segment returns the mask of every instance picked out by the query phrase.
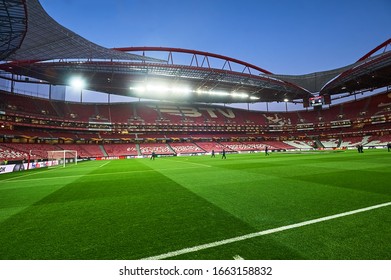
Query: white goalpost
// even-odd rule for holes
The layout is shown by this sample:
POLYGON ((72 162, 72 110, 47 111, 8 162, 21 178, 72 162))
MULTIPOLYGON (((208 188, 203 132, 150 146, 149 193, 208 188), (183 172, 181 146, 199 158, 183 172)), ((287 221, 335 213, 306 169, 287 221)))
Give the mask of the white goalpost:
POLYGON ((61 166, 65 167, 67 165, 72 164, 76 164, 77 166, 77 151, 75 150, 58 150, 54 151, 47 151, 48 153, 48 161, 50 162, 51 166, 61 166))

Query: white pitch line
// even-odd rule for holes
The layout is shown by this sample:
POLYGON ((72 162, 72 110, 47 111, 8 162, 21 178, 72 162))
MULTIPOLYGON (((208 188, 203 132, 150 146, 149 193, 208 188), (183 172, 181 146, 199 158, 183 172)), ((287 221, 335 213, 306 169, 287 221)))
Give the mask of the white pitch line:
POLYGON ((112 161, 109 161, 99 166, 99 168, 103 167, 111 162, 112 161))
POLYGON ((235 237, 223 240, 191 247, 158 255, 149 257, 142 259, 143 260, 159 260, 199 251, 206 249, 228 244, 236 242, 254 238, 262 236, 295 228, 297 228, 326 221, 343 217, 384 207, 391 206, 391 201, 386 203, 380 204, 368 207, 355 210, 333 215, 298 223, 271 229, 253 233, 235 237))
POLYGON ((245 259, 240 256, 240 255, 237 255, 233 256, 233 259, 236 260, 243 260, 245 259))

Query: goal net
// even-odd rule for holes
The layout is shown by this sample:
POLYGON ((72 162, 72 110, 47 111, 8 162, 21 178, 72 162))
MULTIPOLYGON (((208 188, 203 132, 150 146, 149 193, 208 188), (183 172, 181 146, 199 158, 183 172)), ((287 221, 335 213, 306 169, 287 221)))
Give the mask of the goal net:
POLYGON ((75 150, 59 150, 55 151, 48 151, 48 160, 52 167, 53 166, 61 166, 65 167, 66 165, 73 164, 77 164, 77 151, 75 150))

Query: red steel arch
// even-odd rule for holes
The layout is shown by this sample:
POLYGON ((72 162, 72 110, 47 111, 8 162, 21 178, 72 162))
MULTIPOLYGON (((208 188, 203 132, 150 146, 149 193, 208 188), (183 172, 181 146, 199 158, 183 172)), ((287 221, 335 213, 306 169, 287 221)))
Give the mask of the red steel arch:
POLYGON ((391 38, 387 40, 372 50, 362 57, 356 62, 358 62, 362 61, 368 58, 379 50, 386 47, 387 46, 391 44, 391 38))
POLYGON ((160 47, 151 47, 145 46, 143 47, 129 47, 113 48, 114 50, 126 52, 149 51, 165 52, 169 52, 169 54, 176 53, 185 53, 190 54, 194 56, 198 55, 215 58, 219 59, 224 60, 228 63, 230 62, 238 64, 243 66, 249 69, 253 69, 260 72, 264 74, 274 74, 269 71, 257 66, 237 59, 222 55, 212 53, 208 52, 193 50, 180 48, 160 47))

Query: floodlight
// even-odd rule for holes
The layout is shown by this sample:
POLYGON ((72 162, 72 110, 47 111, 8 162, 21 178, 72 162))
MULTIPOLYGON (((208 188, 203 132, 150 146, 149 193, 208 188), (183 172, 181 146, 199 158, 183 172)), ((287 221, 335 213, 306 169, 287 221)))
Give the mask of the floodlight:
POLYGON ((129 87, 129 89, 136 92, 137 93, 144 93, 146 91, 146 87, 144 86, 140 86, 132 87, 133 86, 129 87))
POLYGON ((198 94, 206 94, 211 93, 209 91, 201 90, 202 89, 197 89, 196 92, 198 94))
POLYGON ((150 92, 161 94, 161 93, 165 93, 170 90, 169 89, 166 85, 160 84, 148 84, 146 87, 147 91, 150 92))
POLYGON ((144 93, 150 95, 148 96, 163 97, 168 97, 168 95, 187 95, 191 93, 192 92, 197 92, 192 90, 188 86, 182 85, 174 85, 172 86, 167 84, 161 83, 143 83, 143 84, 136 86, 131 86, 130 85, 129 90, 133 91, 138 94, 142 94, 144 93))
POLYGON ((70 81, 70 86, 77 89, 81 89, 80 90, 84 88, 85 86, 85 81, 80 77, 73 77, 70 81))
POLYGON ((284 100, 284 102, 288 102, 289 101, 286 97, 284 100))

